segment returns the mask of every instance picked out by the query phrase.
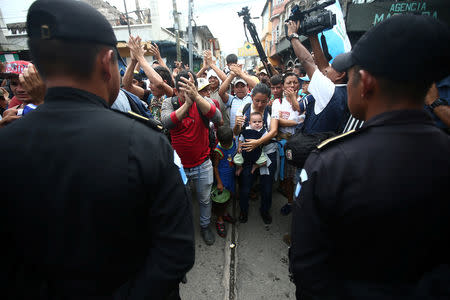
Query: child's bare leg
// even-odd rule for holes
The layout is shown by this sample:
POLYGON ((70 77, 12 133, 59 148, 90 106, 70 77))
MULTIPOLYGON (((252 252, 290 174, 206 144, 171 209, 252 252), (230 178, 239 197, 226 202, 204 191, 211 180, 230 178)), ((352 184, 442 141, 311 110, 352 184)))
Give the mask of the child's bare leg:
POLYGON ((243 167, 239 165, 236 167, 236 176, 239 176, 243 169, 243 167))

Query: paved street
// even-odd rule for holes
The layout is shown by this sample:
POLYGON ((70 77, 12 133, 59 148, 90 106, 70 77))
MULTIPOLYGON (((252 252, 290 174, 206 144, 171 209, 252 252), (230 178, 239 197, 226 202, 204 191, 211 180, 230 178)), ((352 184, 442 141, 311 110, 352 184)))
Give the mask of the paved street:
MULTIPOLYGON (((295 287, 288 279, 288 259, 287 255, 288 247, 282 240, 282 236, 288 231, 288 218, 281 215, 279 211, 281 207, 287 200, 279 193, 275 191, 276 182, 274 186, 272 211, 273 223, 266 227, 259 214, 259 200, 250 202, 249 222, 245 224, 235 224, 235 251, 232 250, 232 226, 227 225, 228 232, 226 240, 216 235, 216 243, 212 246, 205 245, 200 235, 198 222, 198 203, 193 202, 196 228, 196 261, 194 267, 187 275, 187 283, 180 286, 182 299, 210 300, 215 299, 240 299, 244 300, 261 299, 295 299, 295 287)), ((236 218, 239 211, 238 205, 236 205, 236 218)), ((228 211, 232 211, 231 205, 228 211)))

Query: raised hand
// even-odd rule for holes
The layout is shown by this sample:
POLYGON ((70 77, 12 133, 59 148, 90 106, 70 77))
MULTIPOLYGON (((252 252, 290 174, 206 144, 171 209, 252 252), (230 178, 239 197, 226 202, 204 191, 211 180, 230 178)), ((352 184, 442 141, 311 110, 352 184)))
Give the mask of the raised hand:
POLYGON ((133 36, 130 36, 127 45, 130 50, 131 55, 137 60, 138 60, 141 58, 143 58, 146 52, 145 47, 144 45, 141 45, 141 39, 138 35, 135 39, 133 36))
POLYGON ((184 77, 182 77, 180 78, 181 82, 179 82, 180 87, 180 91, 185 93, 186 98, 190 98, 190 100, 195 101, 196 101, 197 97, 201 97, 200 96, 194 83, 194 80, 191 73, 189 73, 190 78, 188 79, 184 77))
POLYGON ((288 36, 289 36, 294 33, 297 33, 300 26, 300 22, 298 21, 292 21, 292 20, 287 23, 288 32, 288 36))
POLYGON ((242 73, 242 66, 236 64, 232 64, 229 68, 231 69, 229 70, 235 74, 235 75, 240 76, 242 73))
POLYGON ((149 54, 157 58, 161 58, 159 49, 157 45, 153 43, 151 43, 147 45, 148 50, 149 54))
POLYGON ((210 50, 206 50, 202 53, 204 54, 204 59, 205 65, 210 66, 213 64, 212 54, 210 50))
POLYGON ((23 87, 27 92, 33 100, 34 102, 39 103, 43 102, 45 97, 46 89, 45 83, 44 83, 36 69, 33 64, 30 63, 27 68, 23 72, 23 73, 19 75, 19 79, 23 87))

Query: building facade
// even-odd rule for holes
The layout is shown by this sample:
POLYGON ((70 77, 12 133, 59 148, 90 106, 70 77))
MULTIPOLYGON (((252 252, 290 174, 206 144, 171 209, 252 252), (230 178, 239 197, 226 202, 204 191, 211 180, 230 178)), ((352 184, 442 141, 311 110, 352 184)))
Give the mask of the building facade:
MULTIPOLYGON (((150 0, 150 8, 139 11, 139 15, 136 11, 130 12, 128 18, 115 7, 103 0, 83 0, 95 8, 105 16, 112 26, 118 42, 117 49, 124 60, 129 61, 130 55, 129 51, 126 45, 130 34, 134 36, 140 36, 144 42, 152 42, 157 44, 160 50, 162 56, 168 66, 173 68, 176 57, 176 37, 173 30, 161 27, 159 17, 159 12, 157 0, 150 0)), ((13 59, 31 60, 28 49, 27 43, 26 22, 7 24, 6 25, 0 11, 0 61, 10 61, 13 59)), ((220 46, 219 42, 212 34, 207 26, 193 26, 194 48, 193 54, 194 62, 193 70, 199 69, 203 58, 202 54, 203 50, 210 49, 218 59, 220 57, 220 46)), ((189 55, 187 38, 182 36, 180 40, 181 56, 183 62, 187 64, 189 60, 189 55)), ((151 56, 145 56, 150 63, 155 59, 151 56)))

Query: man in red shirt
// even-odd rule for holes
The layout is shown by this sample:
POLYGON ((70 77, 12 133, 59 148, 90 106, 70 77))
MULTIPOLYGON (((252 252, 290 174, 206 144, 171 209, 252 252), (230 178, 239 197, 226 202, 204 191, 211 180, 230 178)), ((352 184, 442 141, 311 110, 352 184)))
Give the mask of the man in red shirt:
POLYGON ((213 181, 213 170, 211 161, 209 158, 210 151, 209 144, 209 121, 218 122, 221 120, 221 113, 210 99, 206 99, 200 96, 197 90, 197 80, 195 74, 190 71, 183 70, 179 72, 175 79, 175 84, 177 96, 172 98, 165 99, 162 105, 161 112, 161 120, 164 126, 170 130, 172 145, 175 150, 180 157, 187 177, 189 182, 188 187, 191 190, 195 187, 200 207, 200 217, 201 235, 207 245, 212 245, 215 240, 215 236, 209 227, 211 215, 211 209, 210 192, 213 181))

